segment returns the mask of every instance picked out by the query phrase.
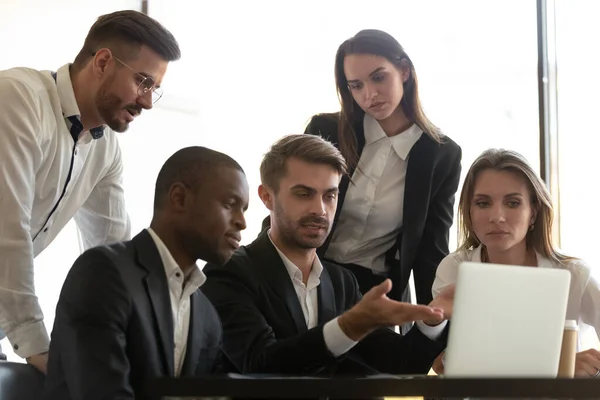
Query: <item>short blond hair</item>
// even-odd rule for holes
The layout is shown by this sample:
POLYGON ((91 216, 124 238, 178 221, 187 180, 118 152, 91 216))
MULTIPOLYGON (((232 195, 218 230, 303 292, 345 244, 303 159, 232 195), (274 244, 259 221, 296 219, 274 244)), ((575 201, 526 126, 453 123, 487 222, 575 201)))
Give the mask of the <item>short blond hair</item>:
POLYGON ((341 175, 347 174, 347 166, 346 161, 338 149, 330 142, 318 136, 306 134, 295 134, 286 136, 282 138, 272 145, 269 151, 264 156, 260 166, 261 183, 276 192, 279 190, 279 186, 280 180, 286 175, 287 161, 292 158, 295 158, 308 163, 315 164, 323 164, 331 166, 341 175))

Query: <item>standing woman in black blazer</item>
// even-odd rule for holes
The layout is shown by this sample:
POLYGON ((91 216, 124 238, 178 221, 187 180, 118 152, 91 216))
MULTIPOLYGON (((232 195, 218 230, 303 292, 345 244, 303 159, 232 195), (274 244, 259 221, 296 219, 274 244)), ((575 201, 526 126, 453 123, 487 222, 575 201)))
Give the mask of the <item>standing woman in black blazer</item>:
POLYGON ((355 273, 363 293, 389 277, 394 285, 388 297, 398 300, 410 301, 409 276, 413 270, 418 304, 428 304, 432 298, 431 289, 439 262, 448 254, 449 230, 453 221, 453 207, 461 170, 461 148, 427 119, 420 104, 416 72, 411 60, 402 47, 390 34, 377 30, 363 30, 340 45, 335 62, 335 78, 342 111, 332 114, 319 114, 312 117, 305 133, 320 135, 338 146, 350 166, 350 180, 346 176, 341 183, 337 212, 331 234, 319 251, 320 257, 343 265, 355 273))

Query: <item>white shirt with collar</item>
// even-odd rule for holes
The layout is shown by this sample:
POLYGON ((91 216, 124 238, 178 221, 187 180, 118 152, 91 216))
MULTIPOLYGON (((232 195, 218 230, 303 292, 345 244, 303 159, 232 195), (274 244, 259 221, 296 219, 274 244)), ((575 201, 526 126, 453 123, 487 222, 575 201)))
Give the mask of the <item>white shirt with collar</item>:
POLYGON ((0 327, 7 335, 17 355, 25 357, 48 351, 49 341, 38 300, 35 294, 33 260, 47 247, 74 216, 84 248, 130 239, 130 223, 125 207, 122 179, 123 166, 116 133, 107 128, 93 129, 98 139, 93 139, 90 132, 81 132, 75 141, 70 131, 72 123, 67 117, 79 118, 80 113, 75 97, 67 63, 56 72, 56 81, 50 71, 41 71, 25 68, 16 68, 0 71, 0 327))
POLYGON ((365 145, 348 189, 336 227, 326 254, 327 258, 343 264, 356 264, 384 274, 390 269, 385 263, 385 253, 394 246, 403 223, 403 209, 408 158, 411 149, 421 136, 423 132, 415 123, 406 130, 389 138, 375 119, 365 113, 364 122, 365 145))
MULTIPOLYGON (((302 277, 302 273, 298 267, 275 245, 271 239, 269 230, 268 234, 271 241, 287 270, 294 287, 305 318, 308 329, 312 329, 318 325, 318 288, 323 267, 317 255, 315 257, 311 271, 306 285, 304 283, 302 277)), ((327 322, 323 327, 324 343, 333 356, 338 357, 344 354, 354 347, 358 342, 351 339, 341 330, 338 321, 338 316, 332 320, 327 322)), ((432 340, 436 340, 442 333, 446 325, 447 321, 437 326, 429 326, 421 321, 417 321, 416 326, 425 336, 432 340)))
MULTIPOLYGON (((581 348, 581 334, 590 327, 594 328, 600 340, 600 283, 593 275, 589 266, 582 261, 575 259, 561 264, 548 259, 536 252, 538 268, 562 268, 571 271, 571 279, 566 318, 578 321, 580 331, 578 348, 581 348)), ((459 265, 463 262, 481 262, 482 245, 472 250, 461 250, 450 254, 441 261, 438 267, 432 289, 433 298, 437 296, 445 287, 456 282, 458 274, 459 265)))
POLYGON ((207 278, 196 264, 186 281, 184 274, 181 268, 174 259, 168 248, 160 238, 151 228, 147 228, 158 249, 168 282, 171 307, 173 315, 174 339, 174 372, 176 377, 180 376, 184 361, 187 348, 190 318, 191 304, 191 295, 205 283, 207 278))

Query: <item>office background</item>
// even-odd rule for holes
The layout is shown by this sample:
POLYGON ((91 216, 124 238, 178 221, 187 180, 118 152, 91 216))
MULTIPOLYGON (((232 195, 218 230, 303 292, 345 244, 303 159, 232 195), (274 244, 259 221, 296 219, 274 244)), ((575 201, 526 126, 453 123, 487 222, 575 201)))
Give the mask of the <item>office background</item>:
MULTIPOLYGON (((260 159, 271 143, 285 134, 302 132, 311 114, 339 110, 333 76, 334 56, 339 43, 364 28, 378 28, 391 33, 404 46, 416 66, 424 107, 431 120, 463 148, 463 175, 478 154, 489 147, 511 148, 525 155, 547 181, 557 205, 557 232, 563 251, 584 259, 600 273, 600 214, 596 209, 600 131, 595 115, 600 106, 598 73, 600 57, 596 42, 600 36, 600 3, 596 0, 419 0, 382 0, 375 2, 350 0, 254 1, 130 0, 3 0, 0 6, 0 69, 18 66, 55 70, 75 57, 90 26, 99 15, 121 9, 143 10, 169 28, 181 44, 182 58, 170 66, 163 84, 165 96, 120 136, 124 156, 126 197, 134 234, 150 224, 155 178, 164 161, 179 148, 197 144, 229 153, 245 168, 251 188, 251 203, 247 214, 248 228, 243 234, 243 243, 249 243, 259 231, 261 221, 267 213, 257 195, 260 159)), ((71 223, 35 262, 36 287, 49 331, 53 323, 55 305, 66 273, 79 253, 76 227, 71 223)), ((5 339, 2 344, 10 359, 17 360, 5 339)), ((451 230, 451 252, 456 246, 456 227, 451 230)), ((590 346, 598 344, 594 333, 587 332, 590 346)))

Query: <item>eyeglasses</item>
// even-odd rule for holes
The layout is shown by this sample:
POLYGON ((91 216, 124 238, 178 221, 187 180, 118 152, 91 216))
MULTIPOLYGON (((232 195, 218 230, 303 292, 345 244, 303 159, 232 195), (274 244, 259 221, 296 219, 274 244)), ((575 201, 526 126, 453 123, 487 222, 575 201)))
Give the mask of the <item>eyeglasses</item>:
POLYGON ((154 104, 162 97, 163 93, 162 89, 156 86, 156 84, 153 78, 149 76, 145 76, 135 70, 124 62, 119 59, 113 55, 113 58, 121 64, 126 67, 137 75, 141 80, 138 87, 137 92, 140 97, 145 96, 148 92, 152 92, 152 103, 154 104))

